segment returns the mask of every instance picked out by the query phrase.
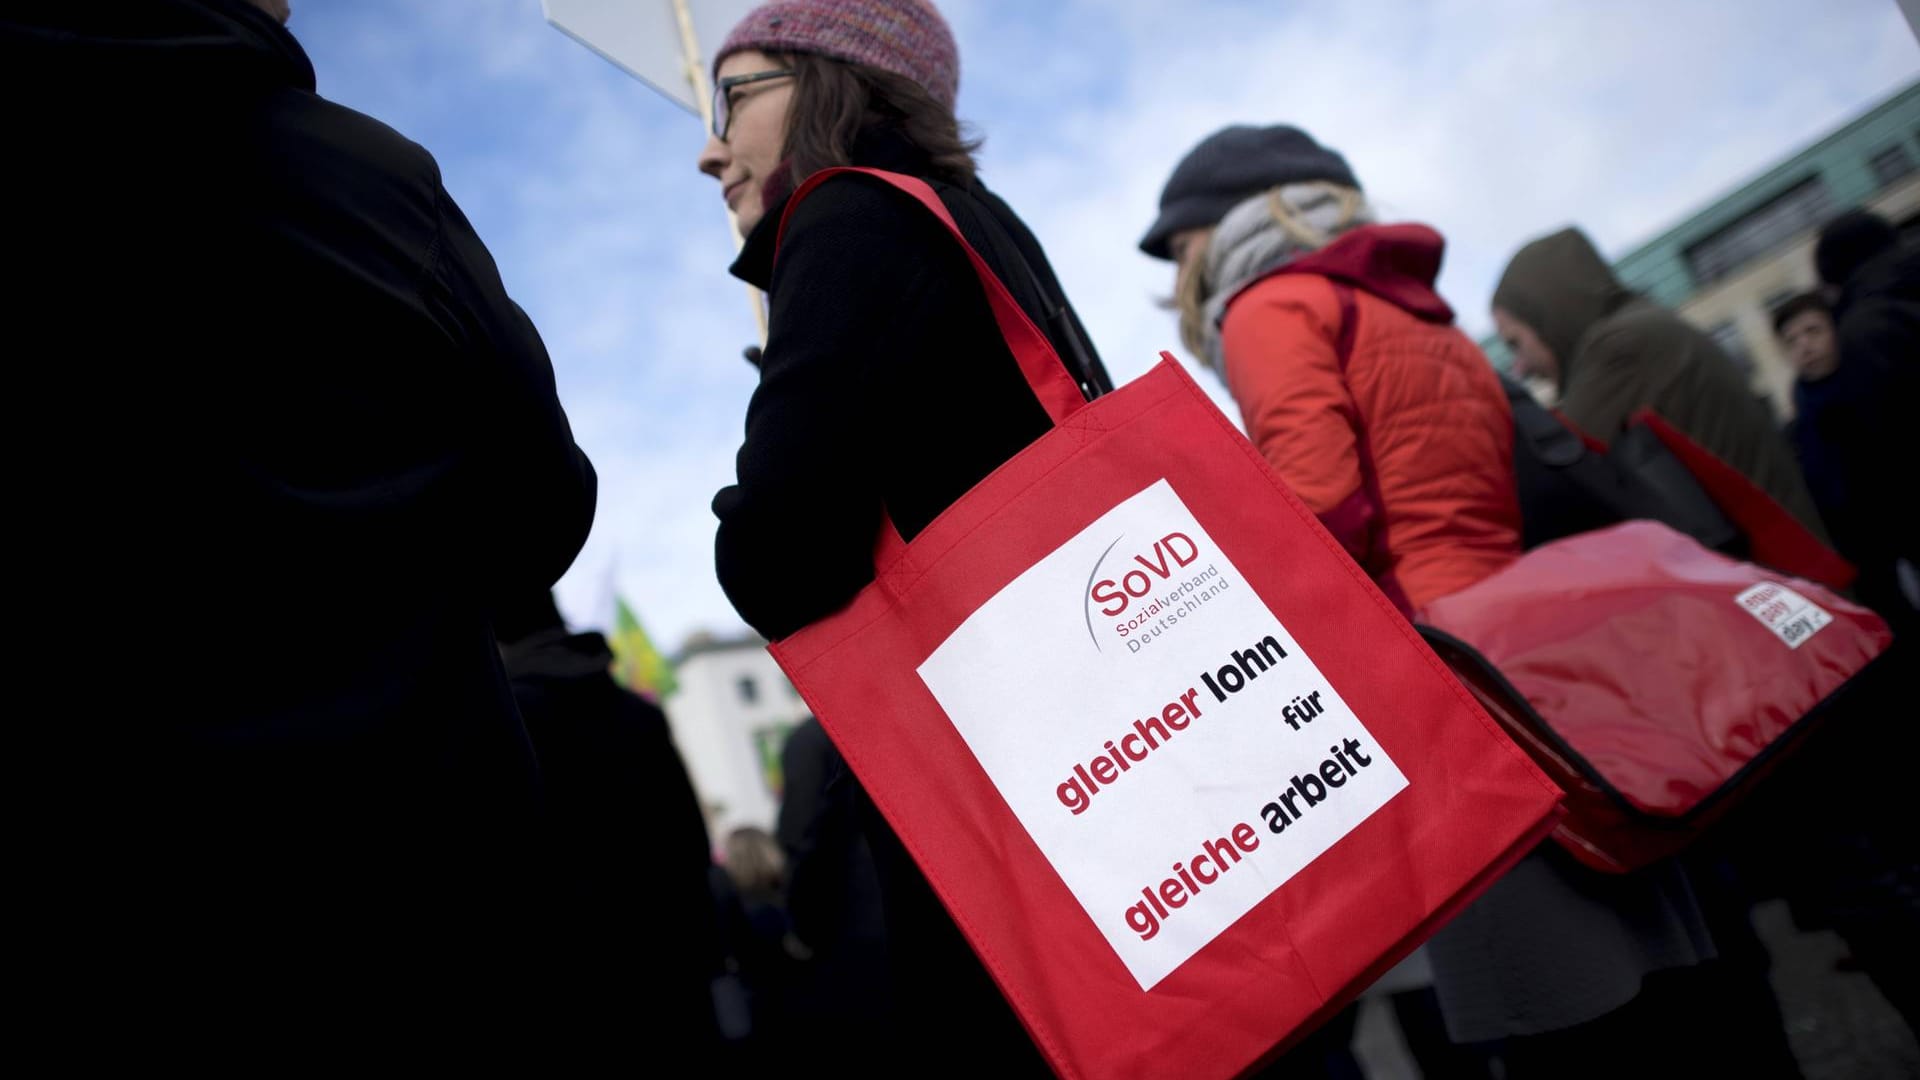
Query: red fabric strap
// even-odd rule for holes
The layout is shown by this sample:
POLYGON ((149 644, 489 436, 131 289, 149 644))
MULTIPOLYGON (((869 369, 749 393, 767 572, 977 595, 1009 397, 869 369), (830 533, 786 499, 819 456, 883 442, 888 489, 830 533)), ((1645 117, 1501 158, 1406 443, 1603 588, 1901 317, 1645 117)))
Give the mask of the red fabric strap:
MULTIPOLYGON (((1002 337, 1033 393, 1056 426, 1087 403, 1076 381, 1047 340, 960 231, 951 214, 930 185, 916 177, 876 169, 844 167, 823 170, 810 176, 790 197, 780 223, 776 250, 798 205, 820 184, 840 174, 858 174, 872 177, 908 195, 933 214, 965 252, 980 283, 1002 337)), ((904 553, 907 545, 890 515, 883 515, 873 554, 876 572, 893 565, 904 553)))
POLYGON ((1647 425, 1696 478, 1720 508, 1748 538, 1748 557, 1755 562, 1841 591, 1851 585, 1858 571, 1804 526, 1780 504, 1747 477, 1685 435, 1652 410, 1642 408, 1631 417, 1629 423, 1647 425))
POLYGON ((1051 345, 960 231, 952 216, 930 185, 916 177, 869 168, 831 168, 813 174, 795 191, 782 216, 779 232, 782 238, 796 208, 818 185, 844 173, 870 176, 912 197, 938 219, 967 254, 1005 342, 1040 403, 1056 426, 1087 403, 1078 385, 1051 345))

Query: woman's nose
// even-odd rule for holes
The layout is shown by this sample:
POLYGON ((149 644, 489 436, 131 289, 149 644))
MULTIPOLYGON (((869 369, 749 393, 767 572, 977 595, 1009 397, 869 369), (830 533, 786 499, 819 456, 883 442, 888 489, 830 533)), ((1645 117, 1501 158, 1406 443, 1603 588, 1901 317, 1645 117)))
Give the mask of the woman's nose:
POLYGON ((728 147, 718 136, 710 135, 697 160, 697 166, 701 172, 717 179, 721 174, 730 159, 728 147))

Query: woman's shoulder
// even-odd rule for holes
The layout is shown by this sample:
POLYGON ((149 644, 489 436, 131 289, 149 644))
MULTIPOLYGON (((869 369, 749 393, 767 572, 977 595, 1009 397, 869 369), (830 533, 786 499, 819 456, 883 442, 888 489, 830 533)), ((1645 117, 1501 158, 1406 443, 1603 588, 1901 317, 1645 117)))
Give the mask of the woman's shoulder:
POLYGON ((876 177, 849 173, 829 177, 820 182, 788 210, 787 232, 790 237, 801 229, 845 232, 855 234, 891 235, 909 223, 934 224, 934 217, 908 194, 893 187, 876 177))
POLYGON ((1272 273, 1245 286, 1228 301, 1222 316, 1223 333, 1228 325, 1243 326, 1282 320, 1307 320, 1330 326, 1338 322, 1339 300, 1333 286, 1326 278, 1312 273, 1272 273))
POLYGON ((810 276, 824 266, 847 266, 864 278, 915 275, 950 265, 964 267, 963 259, 943 259, 936 253, 948 245, 944 229, 931 213, 907 195, 870 176, 845 175, 828 178, 787 209, 787 219, 773 259, 775 277, 790 277, 798 265, 810 276))

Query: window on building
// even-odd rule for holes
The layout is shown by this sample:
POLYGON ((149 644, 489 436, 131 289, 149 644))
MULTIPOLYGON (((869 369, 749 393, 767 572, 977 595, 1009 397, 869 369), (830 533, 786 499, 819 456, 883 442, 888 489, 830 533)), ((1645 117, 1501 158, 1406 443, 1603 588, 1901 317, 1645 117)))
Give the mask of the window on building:
POLYGON ((758 685, 751 676, 742 676, 737 681, 737 690, 743 702, 750 705, 756 703, 759 697, 758 685))
POLYGON ((1749 262, 1775 250, 1794 236, 1813 229, 1829 215, 1833 205, 1824 183, 1817 177, 1811 177, 1686 250, 1686 258, 1697 282, 1706 284, 1728 276, 1749 262))
POLYGON ((1708 329, 1708 334, 1715 342, 1734 362, 1744 380, 1750 380, 1753 372, 1753 361, 1744 336, 1735 322, 1729 319, 1708 329))
POLYGON ((1904 145, 1896 142, 1875 153, 1870 160, 1870 167, 1880 187, 1886 187, 1903 178, 1915 170, 1915 161, 1904 145))

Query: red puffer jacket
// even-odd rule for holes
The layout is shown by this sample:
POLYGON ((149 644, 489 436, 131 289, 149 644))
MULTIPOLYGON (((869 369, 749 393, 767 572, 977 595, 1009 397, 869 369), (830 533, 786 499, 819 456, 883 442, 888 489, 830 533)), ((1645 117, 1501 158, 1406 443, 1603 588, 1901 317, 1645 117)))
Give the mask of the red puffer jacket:
POLYGON ((1513 422, 1498 378, 1475 344, 1452 325, 1452 309, 1432 290, 1445 241, 1425 225, 1364 226, 1252 282, 1230 300, 1221 330, 1226 376, 1250 437, 1277 471, 1384 590, 1407 613, 1496 572, 1520 552, 1520 516, 1513 469, 1513 422))

